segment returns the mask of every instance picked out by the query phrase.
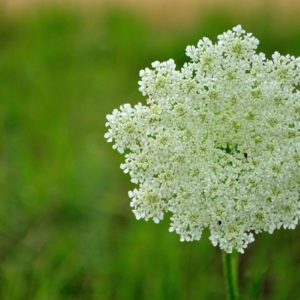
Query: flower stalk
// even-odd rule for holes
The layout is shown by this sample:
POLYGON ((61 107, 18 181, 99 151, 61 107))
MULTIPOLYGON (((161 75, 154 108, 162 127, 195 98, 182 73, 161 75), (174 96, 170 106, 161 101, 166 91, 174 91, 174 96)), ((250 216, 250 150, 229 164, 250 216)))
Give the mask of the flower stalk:
POLYGON ((238 254, 235 252, 231 253, 227 253, 223 250, 223 270, 226 288, 227 298, 229 300, 238 300, 238 254))

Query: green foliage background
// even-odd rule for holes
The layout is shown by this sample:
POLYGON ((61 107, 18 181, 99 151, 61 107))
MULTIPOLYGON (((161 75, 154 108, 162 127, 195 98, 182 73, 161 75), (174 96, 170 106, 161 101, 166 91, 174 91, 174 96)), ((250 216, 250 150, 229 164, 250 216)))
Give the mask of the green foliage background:
MULTIPOLYGON (((50 10, 31 16, 14 19, 2 16, 0 22, 0 300, 66 300, 71 299, 130 300, 225 299, 220 252, 209 243, 206 232, 200 242, 180 243, 177 236, 168 232, 168 219, 158 226, 150 222, 136 221, 130 210, 127 192, 130 187, 129 178, 118 169, 122 158, 103 140, 105 116, 122 103, 144 101, 137 89, 138 71, 154 60, 164 60, 171 57, 181 64, 185 61, 184 50, 186 45, 195 43, 204 35, 212 38, 240 22, 261 40, 260 50, 270 54, 276 50, 300 56, 300 26, 291 23, 277 24, 269 13, 242 19, 220 11, 208 15, 192 28, 163 30, 149 24, 141 18, 128 12, 109 10, 104 16, 87 20, 74 13, 50 10)), ((240 259, 240 283, 243 299, 300 299, 300 228, 293 231, 277 231, 272 235, 260 234, 240 259)))

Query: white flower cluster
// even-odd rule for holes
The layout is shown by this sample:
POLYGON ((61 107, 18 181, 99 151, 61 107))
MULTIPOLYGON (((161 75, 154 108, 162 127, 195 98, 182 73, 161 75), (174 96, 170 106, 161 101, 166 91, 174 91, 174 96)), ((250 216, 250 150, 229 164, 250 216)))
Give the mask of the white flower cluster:
POLYGON ((276 52, 270 60, 262 53, 257 53, 256 49, 259 42, 251 33, 246 33, 239 25, 217 37, 217 44, 206 38, 201 39, 196 46, 187 46, 186 53, 191 60, 178 70, 173 60, 152 63, 152 69, 147 68, 141 71, 140 90, 147 98, 147 105, 138 104, 133 107, 129 104, 125 104, 107 116, 108 132, 104 135, 120 153, 125 153, 125 161, 121 166, 124 172, 129 174, 133 183, 139 186, 129 193, 132 209, 138 219, 152 219, 156 223, 163 219, 165 213, 170 214, 170 230, 180 235, 181 241, 199 240, 204 229, 209 228, 211 243, 229 253, 234 249, 243 252, 247 245, 254 240, 254 234, 265 231, 271 233, 276 229, 283 228, 294 229, 300 217, 300 201, 299 197, 300 179, 300 59, 289 55, 283 56, 276 52))

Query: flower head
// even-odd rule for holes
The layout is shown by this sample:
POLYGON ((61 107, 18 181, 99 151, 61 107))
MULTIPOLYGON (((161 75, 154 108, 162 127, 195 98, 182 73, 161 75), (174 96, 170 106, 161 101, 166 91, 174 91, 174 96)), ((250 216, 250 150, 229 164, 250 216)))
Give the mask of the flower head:
POLYGON ((283 56, 275 52, 270 60, 265 55, 256 51, 259 41, 249 33, 237 26, 219 36, 215 44, 207 38, 201 39, 196 46, 188 46, 185 51, 190 60, 178 70, 173 60, 152 63, 152 69, 140 70, 139 90, 147 98, 145 106, 139 103, 133 107, 129 104, 123 105, 107 116, 108 132, 104 135, 120 153, 125 153, 125 160, 121 167, 125 173, 129 173, 131 181, 138 186, 129 193, 133 211, 137 219, 152 219, 157 224, 168 212, 170 216, 170 230, 179 234, 181 241, 199 240, 204 229, 209 228, 211 242, 229 253, 234 249, 243 252, 247 245, 254 240, 254 234, 265 231, 271 233, 276 229, 283 228, 294 229, 300 217, 300 202, 299 198, 300 180, 300 59, 289 55, 283 56))

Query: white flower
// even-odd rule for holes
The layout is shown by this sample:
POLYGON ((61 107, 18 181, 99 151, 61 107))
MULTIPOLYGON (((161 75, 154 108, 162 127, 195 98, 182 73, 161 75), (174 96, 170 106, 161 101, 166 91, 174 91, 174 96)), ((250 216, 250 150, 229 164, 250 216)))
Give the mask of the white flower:
POLYGON ((107 117, 108 132, 104 135, 121 154, 126 150, 125 161, 120 167, 131 176, 132 183, 137 184, 137 188, 129 192, 132 208, 137 218, 152 219, 157 223, 163 219, 165 213, 170 213, 170 230, 180 235, 181 241, 199 240, 204 229, 209 228, 211 242, 229 253, 234 249, 243 252, 247 245, 254 240, 254 234, 265 231, 271 233, 276 229, 283 228, 294 229, 298 223, 300 215, 299 187, 300 181, 300 59, 289 55, 283 56, 275 52, 270 60, 262 53, 256 53, 258 40, 238 26, 219 36, 216 45, 206 38, 199 41, 197 46, 188 46, 185 53, 192 59, 178 71, 173 60, 165 62, 154 62, 151 69, 141 70, 140 90, 147 98, 147 105, 138 104, 133 107, 126 103, 107 117))

